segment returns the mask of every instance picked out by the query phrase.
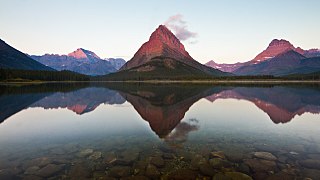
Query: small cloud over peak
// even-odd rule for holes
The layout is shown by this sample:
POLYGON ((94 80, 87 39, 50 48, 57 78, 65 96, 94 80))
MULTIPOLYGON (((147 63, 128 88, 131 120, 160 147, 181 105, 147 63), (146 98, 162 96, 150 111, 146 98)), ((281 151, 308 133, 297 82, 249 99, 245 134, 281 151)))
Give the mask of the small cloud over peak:
MULTIPOLYGON (((192 38, 196 38, 197 37, 197 33, 189 31, 187 26, 187 22, 183 20, 183 15, 179 14, 177 14, 168 18, 164 23, 165 26, 172 30, 179 40, 184 41, 192 38)), ((197 42, 195 41, 194 41, 192 42, 197 42)))

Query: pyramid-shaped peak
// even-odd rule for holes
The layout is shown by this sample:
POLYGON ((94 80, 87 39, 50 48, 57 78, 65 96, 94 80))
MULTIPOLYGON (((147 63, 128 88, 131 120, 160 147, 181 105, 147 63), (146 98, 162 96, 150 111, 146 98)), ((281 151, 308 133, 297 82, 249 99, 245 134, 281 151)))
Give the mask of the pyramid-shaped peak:
POLYGON ((193 60, 194 61, 193 59, 185 49, 184 46, 179 40, 166 26, 162 25, 160 25, 151 35, 148 41, 141 46, 132 59, 125 64, 120 70, 123 70, 132 68, 143 64, 151 60, 152 58, 157 57, 168 57, 181 61, 189 61, 193 60))
POLYGON ((151 37, 156 36, 160 36, 158 35, 163 36, 163 35, 166 36, 172 36, 176 37, 175 36, 165 25, 159 25, 157 29, 152 33, 151 37))
POLYGON ((68 54, 68 56, 75 57, 73 58, 79 59, 92 58, 96 58, 100 59, 101 58, 94 53, 94 52, 87 50, 86 50, 82 48, 78 48, 77 50, 73 51, 73 52, 68 54))
POLYGON ((184 50, 184 47, 177 37, 164 25, 159 25, 159 26, 151 35, 149 41, 161 41, 163 43, 168 45, 172 47, 176 47, 182 50, 184 50))

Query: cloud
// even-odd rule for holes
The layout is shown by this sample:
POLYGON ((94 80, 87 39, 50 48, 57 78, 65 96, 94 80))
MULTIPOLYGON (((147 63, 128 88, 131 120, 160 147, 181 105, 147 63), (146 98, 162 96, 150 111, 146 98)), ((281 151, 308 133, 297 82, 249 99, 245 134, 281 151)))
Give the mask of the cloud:
MULTIPOLYGON (((165 26, 172 30, 175 34, 179 40, 183 41, 187 40, 191 38, 195 38, 197 37, 197 33, 189 31, 187 28, 187 22, 183 20, 183 15, 179 14, 169 17, 167 21, 164 22, 165 26)), ((192 42, 197 42, 195 41, 194 41, 192 42)))

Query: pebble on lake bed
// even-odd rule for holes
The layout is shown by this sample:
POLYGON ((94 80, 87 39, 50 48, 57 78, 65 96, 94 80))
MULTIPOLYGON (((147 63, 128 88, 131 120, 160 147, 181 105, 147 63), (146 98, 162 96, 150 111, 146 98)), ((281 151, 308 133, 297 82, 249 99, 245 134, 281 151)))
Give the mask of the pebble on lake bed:
POLYGON ((88 156, 93 153, 93 149, 85 149, 81 150, 78 154, 79 157, 84 157, 88 156))
POLYGON ((268 152, 254 152, 254 154, 253 155, 258 158, 267 160, 274 161, 278 159, 272 154, 268 152))

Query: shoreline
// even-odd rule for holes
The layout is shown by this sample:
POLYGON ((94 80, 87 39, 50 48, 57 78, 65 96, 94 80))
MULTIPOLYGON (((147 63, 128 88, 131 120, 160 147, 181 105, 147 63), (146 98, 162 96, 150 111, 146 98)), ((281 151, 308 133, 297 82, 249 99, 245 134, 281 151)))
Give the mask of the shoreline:
POLYGON ((320 84, 320 80, 149 80, 141 81, 129 80, 127 81, 24 81, 10 81, 6 82, 4 81, 0 81, 0 85, 11 84, 36 84, 57 83, 138 83, 159 84, 169 84, 173 83, 178 84, 224 84, 228 83, 241 84, 281 84, 285 83, 296 84, 320 84))

